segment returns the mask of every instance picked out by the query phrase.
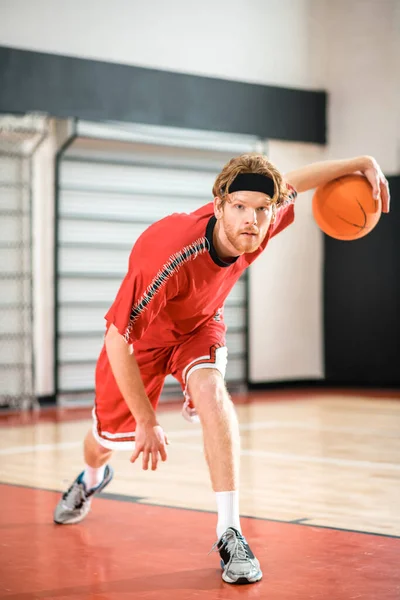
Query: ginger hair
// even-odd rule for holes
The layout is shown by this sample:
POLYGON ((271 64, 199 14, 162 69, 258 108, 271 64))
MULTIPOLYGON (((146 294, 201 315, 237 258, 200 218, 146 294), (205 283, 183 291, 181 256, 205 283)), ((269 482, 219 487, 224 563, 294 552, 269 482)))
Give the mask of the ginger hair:
POLYGON ((227 191, 237 175, 245 173, 254 173, 264 175, 272 179, 274 183, 274 196, 271 200, 275 207, 279 207, 287 200, 289 193, 285 182, 282 175, 274 165, 270 162, 266 156, 256 153, 244 154, 232 159, 225 165, 215 181, 212 192, 214 197, 219 197, 221 200, 221 207, 225 203, 228 197, 227 191))

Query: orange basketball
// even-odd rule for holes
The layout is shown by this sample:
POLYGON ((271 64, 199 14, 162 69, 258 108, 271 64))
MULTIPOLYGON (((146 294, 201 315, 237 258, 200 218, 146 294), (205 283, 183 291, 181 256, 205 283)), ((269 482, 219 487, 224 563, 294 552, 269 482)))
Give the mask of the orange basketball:
POLYGON ((312 207, 315 220, 322 231, 334 238, 341 240, 354 240, 365 236, 375 227, 380 218, 382 209, 380 200, 374 200, 372 192, 372 187, 366 178, 360 175, 348 175, 332 181, 317 188, 313 197, 312 207))

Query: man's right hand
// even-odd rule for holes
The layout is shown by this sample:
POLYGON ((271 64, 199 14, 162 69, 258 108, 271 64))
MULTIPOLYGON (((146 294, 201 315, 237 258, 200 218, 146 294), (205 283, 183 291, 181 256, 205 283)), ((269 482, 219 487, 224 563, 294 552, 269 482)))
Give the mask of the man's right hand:
POLYGON ((142 466, 143 470, 148 470, 149 462, 151 457, 151 469, 156 471, 159 458, 160 456, 162 461, 167 461, 167 455, 166 446, 169 443, 166 435, 160 425, 145 425, 137 424, 135 435, 135 449, 130 460, 133 464, 142 452, 142 466))

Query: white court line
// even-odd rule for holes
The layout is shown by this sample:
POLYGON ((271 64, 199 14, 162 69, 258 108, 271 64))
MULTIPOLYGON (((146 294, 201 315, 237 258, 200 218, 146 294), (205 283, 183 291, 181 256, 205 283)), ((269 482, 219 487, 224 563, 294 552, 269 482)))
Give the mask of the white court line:
MULTIPOLYGON (((292 454, 287 454, 256 450, 251 450, 241 449, 241 456, 250 456, 264 458, 268 458, 283 462, 304 462, 318 464, 328 464, 345 467, 351 467, 400 471, 400 464, 389 463, 368 461, 349 460, 345 459, 292 454)), ((189 444, 183 442, 178 442, 175 444, 188 449, 203 451, 203 445, 189 444)))
MULTIPOLYGON (((0 448, 0 455, 8 455, 50 451, 57 450, 62 450, 71 448, 82 447, 83 449, 83 437, 82 440, 74 442, 59 442, 44 444, 40 444, 17 446, 6 448, 0 448)), ((188 430, 188 431, 183 430, 172 432, 166 431, 167 435, 174 439, 199 436, 203 435, 201 429, 193 429, 192 431, 188 430)))
POLYGON ((399 430, 387 430, 382 432, 378 430, 365 428, 356 428, 349 426, 324 426, 323 424, 300 421, 277 421, 269 420, 269 421, 250 423, 246 423, 240 424, 240 429, 244 431, 250 430, 279 429, 297 429, 309 431, 359 434, 383 437, 399 437, 399 430))
POLYGON ((83 439, 82 441, 76 442, 53 443, 51 444, 39 444, 13 447, 0 449, 0 455, 7 455, 28 453, 42 451, 60 450, 64 449, 77 447, 82 446, 83 448, 83 439))
MULTIPOLYGON (((267 421, 244 423, 240 423, 239 427, 241 431, 273 430, 276 429, 296 429, 308 431, 340 433, 346 433, 375 436, 387 438, 388 437, 394 437, 399 438, 399 429, 395 430, 388 430, 382 431, 366 428, 356 428, 348 426, 325 426, 321 424, 301 421, 287 421, 269 420, 267 421)), ((201 436, 202 432, 199 426, 195 427, 191 430, 182 430, 175 432, 168 434, 176 438, 201 436)))
MULTIPOLYGON (((400 465, 392 463, 376 462, 371 461, 355 460, 294 454, 290 453, 278 453, 259 450, 251 450, 241 449, 241 456, 250 456, 262 458, 266 458, 282 462, 306 463, 321 464, 328 464, 338 466, 385 470, 400 471, 400 465)), ((49 444, 43 444, 5 448, 0 450, 0 455, 6 455, 49 451, 80 447, 82 446, 82 441, 77 442, 69 442, 49 444)), ((195 450, 203 452, 203 446, 199 444, 192 444, 184 442, 172 442, 173 445, 178 445, 189 450, 195 450)), ((174 432, 175 439, 179 437, 183 438, 188 435, 201 435, 201 430, 195 430, 193 431, 180 431, 174 432)))
MULTIPOLYGON (((284 421, 271 420, 261 422, 240 424, 240 431, 249 431, 281 429, 297 429, 309 431, 340 433, 346 433, 372 435, 383 437, 398 436, 398 432, 383 432, 384 433, 374 430, 363 428, 354 428, 346 426, 329 426, 325 427, 320 425, 302 421, 284 421)), ((33 452, 59 450, 78 447, 83 444, 83 440, 75 442, 63 442, 47 444, 26 445, 0 449, 0 455, 8 455, 28 453, 33 452)), ((192 429, 180 430, 173 432, 166 431, 173 445, 175 439, 179 439, 191 437, 202 437, 202 431, 200 426, 194 425, 192 429)), ((385 464, 383 463, 370 463, 373 464, 385 464)))

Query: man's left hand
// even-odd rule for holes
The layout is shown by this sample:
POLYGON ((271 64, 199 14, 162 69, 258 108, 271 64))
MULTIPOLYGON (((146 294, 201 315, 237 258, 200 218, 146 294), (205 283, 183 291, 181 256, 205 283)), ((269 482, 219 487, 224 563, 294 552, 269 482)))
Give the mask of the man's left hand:
POLYGON ((382 210, 385 214, 389 212, 390 202, 390 195, 388 183, 379 165, 373 157, 367 156, 365 159, 365 167, 361 169, 362 174, 367 178, 373 189, 373 197, 376 199, 381 199, 382 205, 382 210))

